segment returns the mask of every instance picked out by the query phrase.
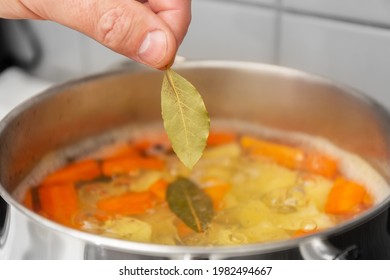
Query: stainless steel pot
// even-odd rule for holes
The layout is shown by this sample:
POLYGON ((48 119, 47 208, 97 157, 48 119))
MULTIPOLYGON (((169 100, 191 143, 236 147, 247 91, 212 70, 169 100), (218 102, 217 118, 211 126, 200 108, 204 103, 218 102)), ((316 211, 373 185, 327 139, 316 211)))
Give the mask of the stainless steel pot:
MULTIPOLYGON (((86 138, 98 135, 108 130, 134 122, 141 123, 161 120, 159 96, 163 72, 144 69, 135 71, 124 69, 54 87, 26 102, 12 111, 0 124, 0 194, 7 203, 5 221, 0 229, 0 258, 11 259, 119 259, 152 259, 157 258, 180 259, 230 259, 234 258, 249 259, 261 259, 342 258, 359 256, 365 258, 390 258, 389 253, 372 254, 390 241, 386 211, 390 202, 390 197, 383 197, 382 202, 356 219, 323 232, 297 239, 236 247, 180 247, 135 243, 98 236, 67 228, 35 214, 22 206, 13 196, 15 189, 46 153, 78 142, 86 138), (368 240, 381 241, 376 246, 368 240)), ((364 158, 388 181, 390 180, 390 120, 387 111, 368 98, 353 91, 324 79, 290 69, 260 64, 236 62, 185 62, 177 70, 197 86, 203 96, 211 118, 237 119, 291 131, 296 131, 326 138, 335 144, 364 158)))

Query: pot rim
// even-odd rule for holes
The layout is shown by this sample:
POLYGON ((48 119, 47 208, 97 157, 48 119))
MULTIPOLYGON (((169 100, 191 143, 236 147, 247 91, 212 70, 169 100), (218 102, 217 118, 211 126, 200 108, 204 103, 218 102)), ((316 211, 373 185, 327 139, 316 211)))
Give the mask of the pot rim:
MULTIPOLYGON (((340 234, 373 218, 387 209, 390 204, 390 195, 373 208, 366 211, 357 217, 328 229, 305 236, 283 240, 232 246, 216 246, 212 247, 198 246, 165 245, 135 242, 96 235, 67 227, 47 219, 33 212, 22 205, 0 184, 0 194, 8 204, 14 208, 21 214, 29 218, 34 222, 54 231, 82 240, 88 243, 129 253, 143 254, 157 256, 179 257, 206 256, 217 258, 221 256, 226 257, 269 253, 289 249, 313 240, 326 240, 330 237, 340 234)), ((278 75, 293 76, 324 84, 329 84, 356 98, 360 99, 369 106, 374 108, 386 123, 390 123, 390 115, 388 111, 374 100, 360 91, 323 77, 298 70, 285 67, 253 62, 231 61, 207 60, 203 61, 191 61, 181 62, 173 68, 180 69, 207 68, 239 69, 248 71, 252 70, 269 73, 277 73, 278 75)), ((115 75, 135 72, 134 69, 122 68, 113 70, 103 73, 84 77, 53 86, 21 103, 8 113, 0 122, 0 135, 14 118, 31 106, 55 94, 62 89, 76 86, 84 82, 92 81, 102 78, 108 78, 115 75)), ((143 72, 151 72, 157 70, 140 67, 143 72)))

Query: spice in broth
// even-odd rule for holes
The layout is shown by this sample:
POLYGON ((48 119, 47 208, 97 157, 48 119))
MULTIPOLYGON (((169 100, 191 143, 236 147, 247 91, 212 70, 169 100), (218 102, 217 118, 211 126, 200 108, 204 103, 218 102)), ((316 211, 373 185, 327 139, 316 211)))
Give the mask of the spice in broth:
POLYGON ((287 133, 242 123, 235 125, 228 121, 215 121, 216 127, 211 130, 203 156, 191 170, 187 168, 178 160, 162 128, 128 129, 126 140, 115 139, 114 143, 101 146, 49 174, 25 192, 23 204, 33 211, 53 221, 75 229, 108 237, 140 242, 174 245, 203 246, 224 246, 266 242, 295 238, 325 230, 354 218, 374 205, 387 187, 386 182, 363 160, 334 146, 324 139, 313 138, 307 135, 287 133))

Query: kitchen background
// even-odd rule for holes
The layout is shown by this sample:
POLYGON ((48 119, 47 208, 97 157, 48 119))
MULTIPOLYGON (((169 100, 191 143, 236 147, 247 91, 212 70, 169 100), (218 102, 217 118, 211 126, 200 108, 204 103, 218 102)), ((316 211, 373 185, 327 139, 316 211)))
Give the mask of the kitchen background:
MULTIPOLYGON (((187 36, 180 49, 178 54, 192 60, 202 59, 239 60, 276 64, 300 69, 330 78, 361 90, 390 108, 390 0, 192 0, 193 20, 187 36)), ((0 118, 11 108, 27 97, 54 83, 62 82, 74 78, 108 70, 130 60, 120 55, 116 54, 81 34, 52 22, 36 21, 6 21, 5 28, 12 51, 20 59, 32 62, 27 72, 13 68, 9 68, 0 73, 0 118)))

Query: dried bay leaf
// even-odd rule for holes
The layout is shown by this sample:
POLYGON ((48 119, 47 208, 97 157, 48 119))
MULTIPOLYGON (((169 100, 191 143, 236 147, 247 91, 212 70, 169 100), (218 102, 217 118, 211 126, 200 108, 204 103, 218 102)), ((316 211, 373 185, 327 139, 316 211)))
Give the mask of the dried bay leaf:
POLYGON ((174 71, 169 68, 165 71, 162 87, 161 96, 162 117, 164 122, 164 126, 172 145, 173 150, 185 166, 191 169, 201 157, 206 145, 210 127, 210 119, 204 103, 202 97, 193 85, 174 71))
POLYGON ((189 227, 197 232, 203 232, 211 221, 214 215, 213 204, 211 198, 193 182, 180 176, 178 179, 171 183, 168 187, 166 195, 168 204, 171 210, 189 227))

